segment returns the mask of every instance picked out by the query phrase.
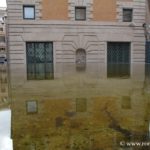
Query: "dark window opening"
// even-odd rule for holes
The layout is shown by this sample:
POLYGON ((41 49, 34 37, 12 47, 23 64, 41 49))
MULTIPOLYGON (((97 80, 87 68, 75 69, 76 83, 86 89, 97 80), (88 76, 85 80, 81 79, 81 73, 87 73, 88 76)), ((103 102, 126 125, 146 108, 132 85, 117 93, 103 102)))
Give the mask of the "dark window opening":
POLYGON ((108 42, 107 49, 107 76, 110 77, 119 77, 128 78, 130 75, 130 43, 128 42, 108 42))
POLYGON ((78 49, 76 52, 76 70, 79 71, 85 71, 86 67, 86 53, 84 49, 78 49))
POLYGON ((80 21, 84 20, 82 21, 86 20, 86 7, 75 7, 75 20, 82 20, 80 21))
POLYGON ((123 9, 123 22, 132 22, 133 16, 133 10, 131 9, 123 9))
POLYGON ((5 42, 5 36, 0 36, 0 42, 5 42))
POLYGON ((49 42, 35 42, 37 43, 32 42, 28 42, 26 45, 27 49, 27 78, 28 80, 37 79, 37 80, 44 79, 53 79, 53 44, 49 42))
POLYGON ((5 48, 0 48, 0 51, 5 51, 5 48))
POLYGON ((125 109, 131 109, 131 100, 130 96, 123 96, 122 99, 122 108, 125 109))
POLYGON ((85 98, 76 98, 76 112, 86 112, 87 110, 87 99, 85 98))

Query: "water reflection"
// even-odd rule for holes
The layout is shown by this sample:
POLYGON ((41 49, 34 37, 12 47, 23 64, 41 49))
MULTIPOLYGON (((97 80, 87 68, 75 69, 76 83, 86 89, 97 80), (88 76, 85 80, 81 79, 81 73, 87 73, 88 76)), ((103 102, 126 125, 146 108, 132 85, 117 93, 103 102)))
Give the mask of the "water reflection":
POLYGON ((14 149, 12 147, 12 140, 10 139, 11 135, 11 111, 8 109, 4 109, 6 110, 0 110, 0 149, 3 150, 10 150, 14 149))
MULTIPOLYGON (((128 146, 125 142, 149 142, 150 103, 150 92, 149 94, 150 85, 149 66, 146 67, 146 78, 144 73, 145 67, 141 64, 132 64, 132 70, 129 75, 129 70, 125 66, 125 70, 121 69, 121 78, 111 76, 111 79, 107 75, 107 70, 104 69, 105 64, 93 64, 86 64, 86 70, 82 72, 78 72, 73 64, 61 64, 63 70, 61 73, 56 70, 55 75, 59 75, 60 77, 53 80, 35 80, 26 81, 22 79, 19 84, 19 78, 17 78, 17 83, 13 78, 12 83, 12 110, 13 114, 12 119, 12 135, 14 143, 14 150, 83 150, 122 150, 126 149, 139 150, 145 150, 150 148, 150 146, 145 145, 143 146, 128 146), (124 79, 123 76, 127 70, 128 75, 124 79)), ((59 68, 60 64, 55 65, 59 68)), ((111 67, 110 65, 107 69, 111 67)))
POLYGON ((8 105, 9 101, 8 103, 8 87, 7 80, 8 82, 7 75, 7 64, 5 63, 0 63, 0 108, 2 108, 8 105))

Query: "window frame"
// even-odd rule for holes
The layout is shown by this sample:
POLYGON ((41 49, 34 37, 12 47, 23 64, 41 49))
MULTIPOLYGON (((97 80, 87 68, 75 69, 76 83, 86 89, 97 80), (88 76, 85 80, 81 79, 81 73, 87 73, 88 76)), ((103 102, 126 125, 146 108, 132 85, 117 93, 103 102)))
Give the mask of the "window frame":
POLYGON ((79 97, 81 98, 77 98, 75 99, 76 107, 76 113, 86 113, 87 112, 87 108, 88 104, 87 98, 83 97, 79 97), (81 104, 83 107, 84 108, 81 108, 81 104))
POLYGON ((86 6, 75 6, 75 20, 78 21, 86 21, 87 19, 86 10, 87 10, 86 6), (85 10, 84 15, 84 19, 78 19, 77 16, 77 12, 76 11, 77 9, 81 9, 85 10))
POLYGON ((29 114, 37 114, 38 112, 38 101, 36 100, 27 100, 26 103, 26 113, 29 114), (36 111, 32 111, 30 112, 28 108, 29 103, 28 105, 29 101, 30 102, 35 102, 36 104, 36 111))
POLYGON ((23 5, 23 19, 26 20, 35 20, 35 5, 23 5), (33 18, 29 18, 25 17, 25 8, 33 8, 34 12, 33 14, 33 18))
MULTIPOLYGON (((30 82, 30 80, 34 81, 38 80, 36 81, 41 80, 53 80, 54 78, 54 53, 53 46, 53 42, 49 41, 37 41, 39 42, 35 41, 28 41, 30 42, 26 41, 26 72, 27 80, 29 80, 30 82), (45 77, 46 78, 40 79, 36 78, 36 72, 34 72, 35 74, 33 79, 29 78, 28 73, 28 61, 27 48, 27 44, 29 44, 30 43, 34 44, 34 58, 35 56, 35 44, 38 43, 42 43, 46 44, 47 43, 51 43, 52 45, 52 64, 53 70, 52 74, 53 74, 52 78, 49 79, 45 77)), ((34 66, 36 64, 34 61, 34 66)), ((45 45, 44 46, 45 48, 45 45)), ((35 68, 34 69, 35 71, 35 68)))
POLYGON ((116 41, 118 42, 114 41, 116 42, 108 41, 107 44, 107 57, 106 55, 107 58, 107 78, 116 78, 129 79, 131 76, 131 42, 130 41, 128 42, 116 41), (117 75, 113 75, 113 76, 109 74, 109 70, 108 69, 109 69, 109 65, 114 64, 122 64, 122 59, 120 63, 119 61, 113 62, 109 62, 108 55, 108 50, 109 52, 108 47, 109 44, 117 44, 115 45, 120 44, 128 44, 129 48, 128 52, 129 51, 128 55, 129 53, 129 59, 128 63, 124 63, 123 61, 123 65, 124 64, 130 65, 129 66, 128 70, 129 69, 128 71, 130 71, 125 74, 127 75, 120 75, 120 72, 119 75, 117 71, 117 75))
POLYGON ((122 20, 124 22, 132 22, 133 20, 133 8, 123 8, 122 11, 123 14, 122 17, 123 15, 122 20), (126 21, 124 17, 124 11, 127 11, 125 10, 130 10, 131 12, 131 21, 126 21))

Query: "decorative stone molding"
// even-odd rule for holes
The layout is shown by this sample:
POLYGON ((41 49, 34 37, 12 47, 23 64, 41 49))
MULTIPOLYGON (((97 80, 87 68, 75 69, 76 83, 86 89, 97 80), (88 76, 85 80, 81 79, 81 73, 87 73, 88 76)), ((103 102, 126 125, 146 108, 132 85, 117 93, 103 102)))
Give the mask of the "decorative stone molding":
POLYGON ((23 2, 22 0, 23 4, 36 4, 34 3, 38 0, 23 0, 23 2))
POLYGON ((42 0, 24 0, 21 2, 25 5, 35 5, 35 15, 37 20, 41 19, 42 16, 41 13, 42 6, 41 5, 42 0))
POLYGON ((122 12, 123 8, 133 8, 133 2, 129 2, 125 1, 117 0, 117 18, 118 22, 122 22, 123 14, 123 10, 122 12))
POLYGON ((70 19, 71 20, 75 20, 75 6, 82 6, 86 7, 87 13, 86 11, 86 16, 88 21, 93 19, 93 12, 92 14, 93 10, 93 0, 68 0, 68 15, 70 19))
POLYGON ((72 34, 70 33, 66 33, 63 38, 62 43, 62 49, 65 57, 65 52, 68 52, 69 50, 69 53, 74 59, 72 59, 72 62, 75 62, 75 56, 77 50, 80 49, 84 49, 87 56, 87 63, 89 60, 90 59, 90 61, 95 61, 96 58, 89 58, 92 56, 90 55, 95 55, 96 57, 98 56, 99 58, 99 54, 101 50, 101 46, 99 42, 99 40, 96 33, 79 33, 75 34, 77 33, 72 34))
POLYGON ((145 4, 145 0, 134 0, 131 2, 128 1, 127 3, 127 1, 117 0, 117 18, 118 22, 122 22, 123 15, 122 11, 123 13, 122 9, 125 8, 133 8, 133 22, 138 23, 142 21, 142 19, 144 23, 145 17, 145 11, 146 7, 145 4))

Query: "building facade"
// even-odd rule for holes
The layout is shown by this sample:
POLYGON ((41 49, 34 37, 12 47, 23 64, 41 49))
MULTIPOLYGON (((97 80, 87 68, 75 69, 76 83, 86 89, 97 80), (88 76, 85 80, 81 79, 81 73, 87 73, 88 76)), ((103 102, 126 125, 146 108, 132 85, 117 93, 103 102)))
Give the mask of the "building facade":
POLYGON ((12 137, 14 141, 14 150, 23 149, 28 150, 32 149, 57 150, 69 149, 74 150, 81 149, 94 150, 103 149, 107 150, 120 148, 119 139, 133 140, 139 138, 145 138, 148 132, 149 120, 149 113, 148 109, 149 99, 149 95, 144 96, 145 92, 143 89, 145 84, 145 31, 143 25, 146 21, 146 0, 79 0, 29 0, 7 0, 8 10, 7 30, 8 37, 10 84, 10 94, 12 101, 12 137))
POLYGON ((6 39, 5 24, 6 12, 6 8, 0 8, 0 107, 5 104, 6 101, 7 103, 8 97, 8 92, 7 77, 7 61, 6 52, 7 54, 6 49, 6 42, 5 37, 6 39))
MULTIPOLYGON (((8 8, 9 40, 10 54, 10 66, 12 78, 12 85, 14 80, 17 80, 19 85, 25 82, 29 79, 35 78, 36 71, 35 67, 30 66, 30 55, 32 55, 28 49, 39 46, 44 47, 50 47, 51 50, 48 52, 52 58, 47 58, 49 62, 47 64, 48 69, 50 68, 48 74, 52 74, 49 78, 58 78, 69 72, 67 71, 76 71, 76 67, 81 62, 77 55, 85 55, 85 58, 82 63, 86 65, 86 72, 93 72, 90 70, 92 64, 102 64, 102 66, 94 67, 96 71, 99 71, 99 77, 105 77, 109 76, 109 69, 107 69, 107 64, 112 63, 118 64, 119 63, 130 64, 127 69, 126 75, 131 77, 136 74, 136 67, 135 63, 141 64, 141 72, 144 73, 145 51, 145 43, 143 24, 145 23, 145 1, 138 1, 130 0, 126 1, 120 0, 113 0, 106 5, 107 2, 102 0, 72 1, 63 0, 62 2, 58 1, 53 2, 45 1, 15 1, 11 4, 12 2, 8 0, 8 8), (118 47, 117 55, 126 55, 126 59, 122 57, 119 61, 117 58, 113 58, 113 48, 118 47), (73 66, 70 70, 67 65, 68 63, 73 66), (123 49, 128 49, 123 53, 123 49)), ((38 77, 44 80, 44 76, 38 77)), ((40 70, 42 75, 44 73, 40 70)))

